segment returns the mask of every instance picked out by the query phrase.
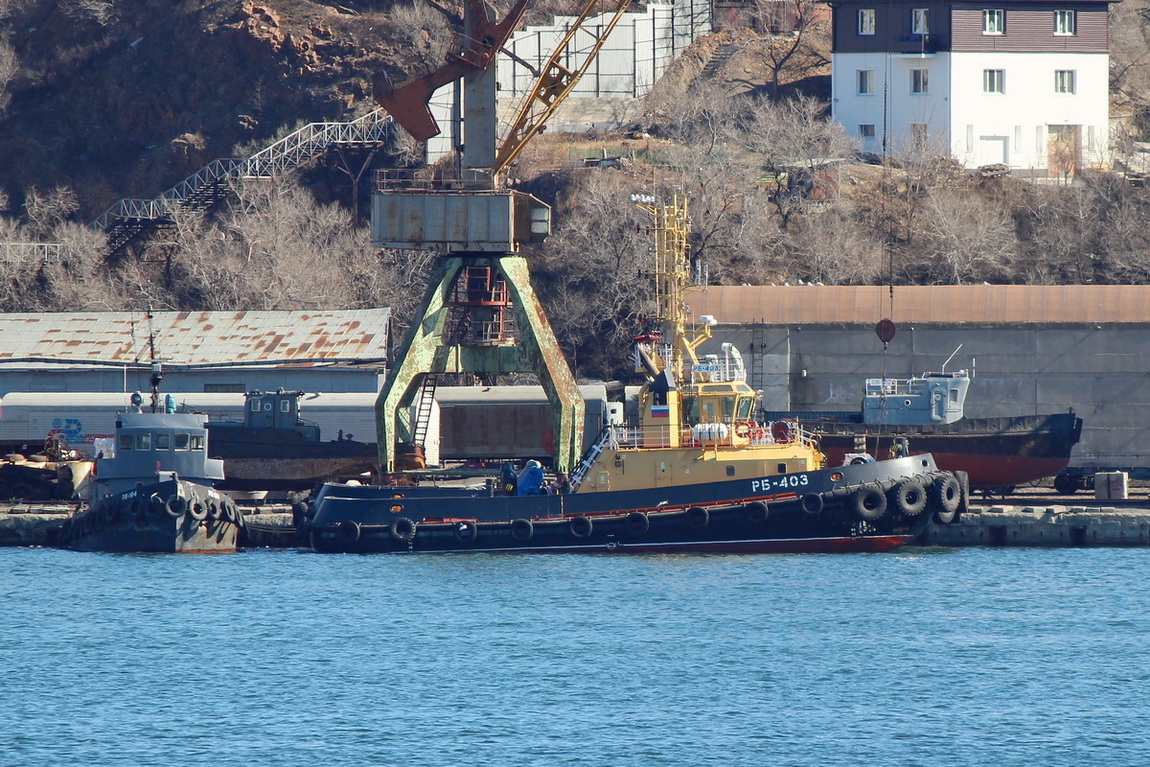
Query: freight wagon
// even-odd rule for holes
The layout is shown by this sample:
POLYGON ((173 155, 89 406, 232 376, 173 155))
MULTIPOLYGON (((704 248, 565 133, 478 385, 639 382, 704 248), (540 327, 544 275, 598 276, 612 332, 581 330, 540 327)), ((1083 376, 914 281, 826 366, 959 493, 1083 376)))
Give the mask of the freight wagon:
MULTIPOLYGON (((550 463, 554 451, 551 409, 540 386, 509 386, 505 387, 439 387, 428 435, 427 455, 429 462, 480 460, 520 460, 533 458, 550 463)), ((117 413, 128 409, 130 393, 33 393, 11 392, 0 401, 0 454, 17 453, 26 455, 39 453, 47 436, 62 436, 70 447, 93 452, 96 439, 112 437, 117 413)), ((307 393, 300 399, 300 417, 320 426, 322 440, 350 439, 375 442, 375 393, 307 393)), ((239 393, 171 393, 180 407, 209 414, 210 420, 244 421, 244 395, 239 393)), ((586 403, 584 444, 594 441, 608 417, 609 405, 604 384, 580 387, 586 403)))

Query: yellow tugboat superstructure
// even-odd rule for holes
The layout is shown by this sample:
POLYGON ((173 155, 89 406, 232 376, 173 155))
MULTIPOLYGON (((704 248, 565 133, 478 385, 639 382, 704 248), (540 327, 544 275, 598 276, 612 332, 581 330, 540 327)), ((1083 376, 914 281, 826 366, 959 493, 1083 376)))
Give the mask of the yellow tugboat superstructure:
POLYGON ((755 420, 762 395, 747 384, 742 356, 732 343, 721 344, 722 353, 699 357, 698 348, 712 336, 713 317, 699 317, 694 331, 688 334, 683 292, 691 275, 688 254, 689 221, 686 202, 675 197, 670 204, 639 203, 653 218, 656 320, 660 330, 637 336, 635 351, 636 370, 647 378, 639 393, 637 419, 628 425, 608 427, 571 478, 580 493, 676 486, 751 477, 764 477, 821 469, 824 462, 815 437, 802 431, 796 421, 787 420, 764 424, 755 420))

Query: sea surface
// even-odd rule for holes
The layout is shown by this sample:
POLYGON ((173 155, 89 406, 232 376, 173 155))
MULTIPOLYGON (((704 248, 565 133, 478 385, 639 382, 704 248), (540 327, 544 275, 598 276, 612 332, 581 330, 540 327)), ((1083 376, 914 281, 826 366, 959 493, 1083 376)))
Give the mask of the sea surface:
POLYGON ((229 555, 115 555, 0 548, 0 765, 307 765, 511 766, 516 765, 979 765, 1032 767, 1150 765, 1150 551, 1143 549, 906 549, 889 555, 335 555, 265 550, 229 555))

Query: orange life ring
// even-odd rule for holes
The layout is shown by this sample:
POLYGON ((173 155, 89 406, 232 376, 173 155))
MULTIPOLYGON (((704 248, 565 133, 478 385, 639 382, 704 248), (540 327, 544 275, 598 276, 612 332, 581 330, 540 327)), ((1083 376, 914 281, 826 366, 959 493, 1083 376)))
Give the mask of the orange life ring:
POLYGON ((744 439, 749 438, 751 434, 753 424, 749 422, 744 421, 736 423, 734 431, 735 436, 744 439))

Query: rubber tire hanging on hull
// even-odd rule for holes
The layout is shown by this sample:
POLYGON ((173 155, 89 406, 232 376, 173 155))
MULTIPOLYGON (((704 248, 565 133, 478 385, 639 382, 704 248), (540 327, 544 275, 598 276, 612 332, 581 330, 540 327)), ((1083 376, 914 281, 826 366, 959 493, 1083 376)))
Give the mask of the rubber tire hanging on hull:
POLYGON ((512 520, 510 524, 510 533, 515 540, 521 542, 527 542, 533 537, 534 527, 531 520, 521 518, 512 520))
POLYGON ((592 534, 594 526, 593 521, 587 517, 580 516, 571 519, 569 525, 571 533, 577 538, 587 538, 592 534))
POLYGON ((648 532, 650 525, 650 521, 648 515, 642 512, 637 511, 629 513, 626 519, 628 532, 634 535, 642 535, 648 532))
POLYGON ((710 520, 709 512, 703 507, 694 506, 687 509, 687 516, 689 524, 693 529, 700 530, 706 527, 710 520))
POLYGON ((745 509, 748 519, 754 522, 766 522, 769 517, 769 509, 766 503, 759 501, 755 501, 746 505, 745 509))
POLYGON ((341 542, 348 545, 356 543, 360 538, 361 532, 359 523, 352 520, 344 520, 337 525, 337 536, 341 542))
POLYGON ((917 517, 925 509, 927 502, 926 490, 921 483, 915 480, 904 480, 896 485, 891 489, 888 500, 899 513, 907 517, 917 517))
POLYGON ((390 535, 397 541, 406 543, 412 541, 415 537, 417 530, 417 522, 405 517, 400 517, 394 521, 390 527, 390 535))
POLYGON ((820 494, 814 493, 804 494, 800 499, 800 506, 805 513, 812 516, 816 516, 821 513, 824 507, 824 499, 820 494))
POLYGON ((477 524, 474 521, 467 520, 456 523, 454 531, 455 538, 459 541, 465 543, 470 543, 476 540, 478 532, 477 524))
POLYGON ((937 508, 933 519, 940 524, 952 524, 962 500, 962 489, 957 479, 952 475, 947 474, 936 478, 931 485, 930 494, 937 508))
POLYGON ((866 521, 877 521, 885 515, 887 507, 887 499, 885 494, 877 488, 869 486, 859 488, 853 492, 850 498, 851 507, 856 515, 866 521))

